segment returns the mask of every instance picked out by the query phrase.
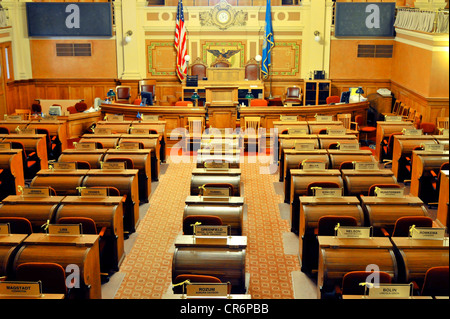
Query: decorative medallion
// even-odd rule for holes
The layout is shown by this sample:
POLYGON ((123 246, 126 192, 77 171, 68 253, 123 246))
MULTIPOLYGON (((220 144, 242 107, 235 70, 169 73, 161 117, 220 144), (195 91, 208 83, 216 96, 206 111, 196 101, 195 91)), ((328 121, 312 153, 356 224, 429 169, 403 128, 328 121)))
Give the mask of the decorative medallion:
POLYGON ((199 14, 201 26, 209 26, 214 25, 218 27, 219 29, 224 30, 232 26, 242 26, 246 24, 247 17, 247 13, 241 10, 237 11, 225 0, 221 0, 218 4, 208 11, 204 11, 199 14))

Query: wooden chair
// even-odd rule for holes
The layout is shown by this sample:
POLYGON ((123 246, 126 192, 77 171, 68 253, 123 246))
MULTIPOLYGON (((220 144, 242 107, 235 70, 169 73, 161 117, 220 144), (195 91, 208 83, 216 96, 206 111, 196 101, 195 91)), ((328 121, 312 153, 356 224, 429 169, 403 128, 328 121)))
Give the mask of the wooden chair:
POLYGON ((264 99, 252 99, 250 102, 250 106, 268 106, 268 101, 264 99))
POLYGON ((293 87, 287 87, 284 95, 284 99, 283 103, 286 104, 286 103, 301 104, 302 98, 302 92, 301 88, 296 86, 291 86, 293 87))
POLYGON ((18 265, 15 271, 16 275, 16 281, 26 281, 30 282, 42 281, 42 292, 48 294, 63 294, 66 296, 67 292, 68 292, 66 284, 66 277, 64 268, 60 264, 56 263, 48 262, 28 262, 18 265))
POLYGON ((260 72, 259 63, 253 58, 246 63, 244 67, 245 69, 245 79, 250 80, 259 80, 260 78, 260 72))
POLYGON ((245 117, 245 125, 244 130, 246 133, 250 133, 257 134, 258 132, 259 131, 261 118, 259 117, 245 117))
POLYGON ((354 132, 358 133, 358 124, 356 121, 354 122, 351 121, 352 114, 351 113, 347 113, 345 114, 337 114, 337 120, 342 122, 344 127, 348 130, 354 131, 354 132), (353 129, 352 127, 353 125, 353 129))
POLYGON ((175 106, 184 106, 193 107, 193 103, 190 101, 177 101, 175 104, 175 106))
MULTIPOLYGON (((202 117, 188 117, 188 123, 185 127, 187 131, 187 135, 185 137, 185 150, 188 150, 191 142, 194 143, 200 143, 202 135, 204 131, 205 127, 205 119, 202 117)), ((200 147, 200 145, 197 146, 200 147)))
POLYGON ((143 92, 147 92, 152 93, 153 100, 153 104, 159 104, 157 103, 156 90, 156 80, 140 80, 139 83, 139 99, 140 97, 140 93, 143 92))
POLYGON ((214 225, 219 226, 223 224, 221 218, 217 216, 211 215, 188 215, 190 216, 186 216, 183 220, 183 234, 186 235, 193 235, 193 225, 198 222, 202 225, 214 225))
POLYGON ((391 112, 386 113, 382 113, 383 116, 394 116, 399 114, 401 104, 403 104, 398 100, 396 100, 392 108, 391 112))
POLYGON ((430 217, 424 216, 403 216, 396 220, 392 234, 390 234, 383 227, 381 230, 384 236, 389 237, 409 237, 410 227, 414 225, 416 227, 432 227, 434 221, 430 217))
POLYGON ((378 278, 378 283, 383 283, 387 284, 391 283, 392 279, 390 275, 386 272, 380 271, 375 272, 365 271, 352 271, 345 274, 342 280, 342 286, 337 286, 335 292, 337 297, 341 297, 343 295, 364 295, 366 289, 365 285, 361 285, 359 284, 367 282, 367 278, 378 278))
POLYGON ((129 86, 116 86, 116 102, 119 103, 124 103, 128 104, 130 103, 131 91, 131 87, 129 86))
POLYGON ((29 109, 15 109, 15 113, 14 111, 13 115, 21 115, 22 119, 24 120, 28 120, 30 118, 31 114, 31 110, 29 109))
POLYGON ((420 294, 422 296, 449 296, 449 266, 437 266, 429 268, 425 274, 424 282, 420 294))
POLYGON ((440 131, 444 129, 449 129, 449 118, 447 117, 437 117, 437 122, 436 126, 439 131, 440 131))
POLYGON ((190 66, 190 74, 194 76, 197 75, 199 80, 201 80, 208 75, 206 75, 207 66, 200 57, 197 57, 190 66))
POLYGON ((22 217, 0 217, 0 224, 5 224, 9 223, 10 225, 10 230, 11 234, 25 234, 29 235, 33 233, 32 226, 31 222, 26 218, 22 217))
POLYGON ((433 135, 435 133, 436 129, 436 125, 433 123, 427 122, 424 122, 420 123, 419 129, 422 129, 423 134, 428 135, 433 135))
POLYGON ((326 104, 339 103, 340 101, 340 96, 330 96, 326 98, 326 104))
POLYGON ((211 67, 217 67, 226 68, 231 67, 231 63, 228 60, 221 56, 219 56, 211 65, 211 67))

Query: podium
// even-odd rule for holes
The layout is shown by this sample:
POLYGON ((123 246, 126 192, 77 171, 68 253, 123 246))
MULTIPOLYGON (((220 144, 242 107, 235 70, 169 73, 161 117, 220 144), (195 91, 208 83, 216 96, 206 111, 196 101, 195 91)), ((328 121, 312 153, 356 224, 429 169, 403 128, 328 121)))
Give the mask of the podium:
POLYGON ((218 128, 230 128, 234 129, 236 126, 237 113, 236 106, 239 104, 238 99, 238 90, 239 86, 232 86, 222 85, 220 86, 205 86, 206 105, 208 109, 209 122, 211 127, 218 128))

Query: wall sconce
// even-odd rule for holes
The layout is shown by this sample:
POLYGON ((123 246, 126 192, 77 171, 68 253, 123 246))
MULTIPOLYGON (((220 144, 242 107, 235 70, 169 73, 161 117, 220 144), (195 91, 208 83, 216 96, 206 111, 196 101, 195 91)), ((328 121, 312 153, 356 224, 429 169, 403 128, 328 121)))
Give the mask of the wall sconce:
POLYGON ((132 36, 133 32, 130 30, 128 30, 125 34, 124 42, 127 44, 131 42, 132 38, 132 36))
POLYGON ((320 42, 321 38, 320 36, 320 32, 319 31, 315 31, 314 34, 315 38, 314 36, 314 40, 317 42, 320 42))

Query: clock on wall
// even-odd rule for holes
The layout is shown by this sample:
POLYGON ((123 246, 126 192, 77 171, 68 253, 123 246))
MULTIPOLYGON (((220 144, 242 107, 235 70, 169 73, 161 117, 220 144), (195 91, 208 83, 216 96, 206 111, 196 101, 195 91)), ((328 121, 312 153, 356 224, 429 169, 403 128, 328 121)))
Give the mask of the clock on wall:
POLYGON ((231 19, 231 14, 228 10, 224 9, 222 9, 217 11, 216 16, 217 21, 222 24, 227 24, 231 19))
POLYGON ((245 25, 247 18, 247 13, 242 11, 236 11, 226 0, 222 0, 209 11, 200 12, 200 22, 202 26, 217 26, 219 29, 224 30, 231 26, 236 25, 245 25))

